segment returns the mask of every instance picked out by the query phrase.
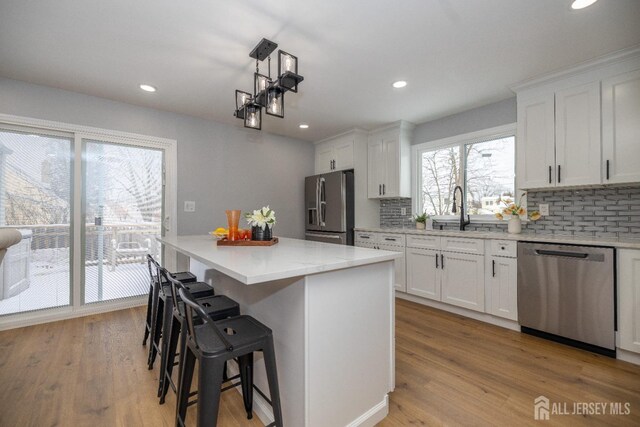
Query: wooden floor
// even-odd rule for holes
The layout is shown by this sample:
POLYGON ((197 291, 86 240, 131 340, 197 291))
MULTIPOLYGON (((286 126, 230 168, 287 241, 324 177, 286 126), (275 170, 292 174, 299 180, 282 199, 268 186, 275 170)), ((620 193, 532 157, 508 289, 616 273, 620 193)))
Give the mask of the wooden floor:
MULTIPOLYGON (((533 419, 533 399, 543 394, 553 402, 566 402, 570 411, 574 402, 630 402, 632 414, 625 416, 609 416, 553 415, 545 425, 640 425, 640 367, 404 301, 398 299, 396 331, 396 391, 391 394, 390 414, 380 425, 485 425, 514 426, 540 424, 533 419)), ((175 398, 171 392, 165 405, 159 406, 155 397, 158 369, 147 371, 145 363, 147 350, 140 345, 144 309, 137 308, 89 317, 0 332, 0 426, 173 426, 175 398)), ((241 397, 235 392, 223 393, 219 426, 261 425, 256 418, 250 422, 244 417, 241 397)), ((194 425, 194 408, 190 408, 188 425, 194 425)))

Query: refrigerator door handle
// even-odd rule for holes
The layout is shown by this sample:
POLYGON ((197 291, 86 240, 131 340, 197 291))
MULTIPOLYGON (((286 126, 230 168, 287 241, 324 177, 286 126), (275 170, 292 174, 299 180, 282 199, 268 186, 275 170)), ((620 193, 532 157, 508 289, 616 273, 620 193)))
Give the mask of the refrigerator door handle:
POLYGON ((316 179, 316 195, 315 193, 316 199, 316 225, 320 227, 320 220, 321 222, 320 215, 320 183, 319 179, 320 178, 316 179))
POLYGON ((321 234, 309 233, 305 233, 305 236, 310 237, 322 238, 333 239, 340 239, 342 238, 338 235, 329 235, 321 234))
POLYGON ((319 225, 323 227, 325 226, 326 204, 326 193, 325 178, 321 177, 319 180, 319 188, 320 188, 319 192, 320 196, 319 207, 319 221, 320 221, 319 225))

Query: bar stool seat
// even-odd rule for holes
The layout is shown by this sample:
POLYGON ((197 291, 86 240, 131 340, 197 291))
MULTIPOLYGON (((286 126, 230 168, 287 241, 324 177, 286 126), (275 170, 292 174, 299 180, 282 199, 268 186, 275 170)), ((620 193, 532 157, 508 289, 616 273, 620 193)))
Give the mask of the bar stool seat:
POLYGON ((268 426, 282 427, 282 416, 274 346, 272 332, 269 328, 250 316, 244 315, 214 321, 185 289, 180 289, 179 294, 185 305, 185 320, 188 337, 184 355, 181 365, 181 371, 177 399, 176 425, 183 426, 188 406, 196 402, 189 402, 190 391, 196 359, 199 363, 198 376, 197 427, 216 426, 225 365, 228 360, 237 359, 239 365, 244 404, 248 419, 252 418, 253 382, 253 352, 262 350, 265 365, 271 399, 266 399, 272 406, 275 421, 268 426), (199 325, 194 322, 195 312, 202 321, 199 325))

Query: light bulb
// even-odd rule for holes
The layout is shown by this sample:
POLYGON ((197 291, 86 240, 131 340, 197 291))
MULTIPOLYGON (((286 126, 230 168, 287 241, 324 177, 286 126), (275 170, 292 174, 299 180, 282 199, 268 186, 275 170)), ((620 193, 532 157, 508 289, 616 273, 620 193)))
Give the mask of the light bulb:
POLYGON ((254 113, 250 113, 250 125, 253 127, 255 127, 257 122, 256 114, 254 113))
POLYGON ((287 55, 285 61, 285 71, 292 71, 292 59, 291 57, 287 55))

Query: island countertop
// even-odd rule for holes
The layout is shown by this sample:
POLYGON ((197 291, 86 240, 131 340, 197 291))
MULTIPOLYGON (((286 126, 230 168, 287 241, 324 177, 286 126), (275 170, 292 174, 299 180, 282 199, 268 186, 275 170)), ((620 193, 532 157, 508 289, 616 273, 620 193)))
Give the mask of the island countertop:
POLYGON ((157 238, 161 243, 247 285, 323 272, 393 260, 402 255, 394 252, 279 237, 279 243, 270 247, 250 246, 217 246, 215 239, 207 235, 192 235, 157 238))

